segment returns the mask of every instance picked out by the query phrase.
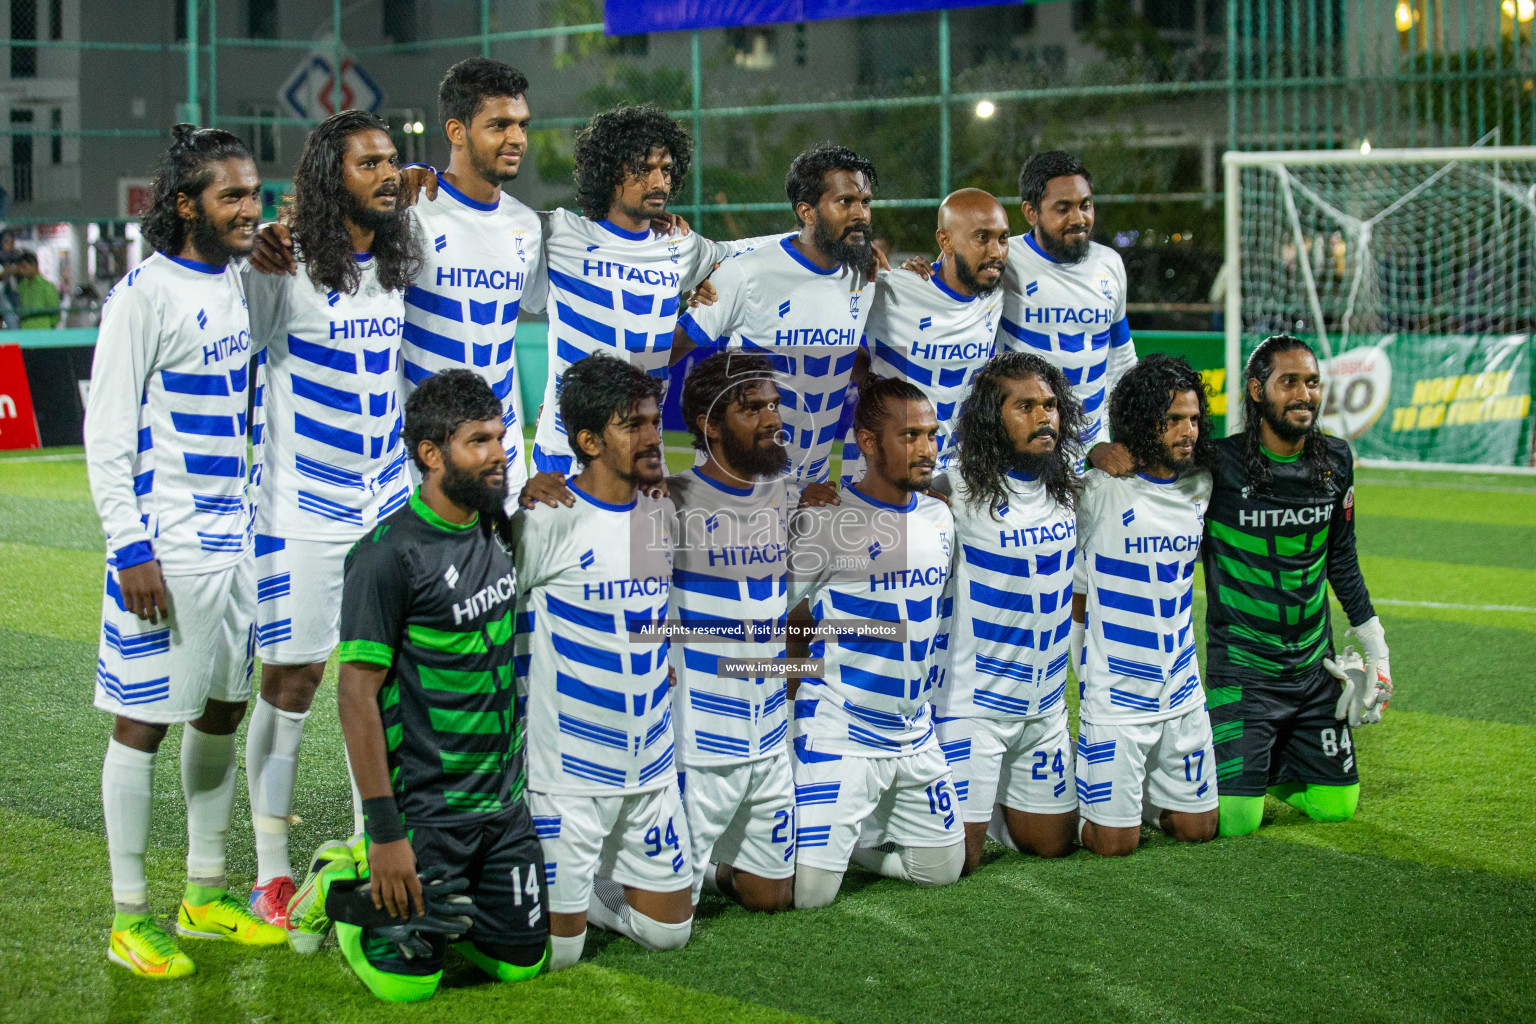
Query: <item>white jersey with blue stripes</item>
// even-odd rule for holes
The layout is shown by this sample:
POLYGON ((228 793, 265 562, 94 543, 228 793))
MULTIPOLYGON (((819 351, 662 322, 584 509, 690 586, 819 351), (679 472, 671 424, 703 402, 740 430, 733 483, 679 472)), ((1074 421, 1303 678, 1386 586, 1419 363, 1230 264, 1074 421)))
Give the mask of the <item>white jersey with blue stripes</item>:
POLYGON ((650 229, 633 233, 606 220, 596 221, 568 210, 558 209, 544 215, 547 297, 530 291, 524 301, 529 310, 548 313, 548 377, 536 431, 533 459, 534 470, 573 473, 573 456, 558 406, 559 384, 570 365, 599 352, 624 360, 666 381, 681 292, 696 287, 720 260, 753 244, 753 240, 715 243, 696 234, 663 234, 650 229))
POLYGON ((709 477, 695 468, 669 479, 669 493, 677 512, 672 590, 672 617, 680 626, 712 632, 724 642, 699 638, 672 645, 671 660, 678 681, 674 692, 675 716, 680 727, 681 761, 686 766, 717 766, 743 763, 785 752, 787 725, 785 678, 768 675, 726 675, 720 667, 723 659, 778 660, 784 658, 787 615, 786 561, 788 493, 784 477, 736 487, 709 477))
POLYGON ((869 311, 870 283, 864 271, 840 265, 830 269, 820 268, 800 253, 789 234, 725 261, 710 278, 719 298, 715 304, 686 311, 679 320, 696 344, 709 347, 726 343, 741 350, 766 354, 775 365, 781 398, 779 410, 790 438, 791 469, 797 483, 826 481, 853 365, 864 336, 864 320, 869 311))
POLYGON ((1212 486, 1211 475, 1202 469, 1164 480, 1139 473, 1122 479, 1091 469, 1084 476, 1078 507, 1078 558, 1074 587, 1087 598, 1085 643, 1080 704, 1082 719, 1098 724, 1138 724, 1176 717, 1203 705, 1192 618, 1193 580, 1212 486))
POLYGON ((455 368, 469 368, 481 376, 501 401, 507 433, 503 442, 508 458, 508 491, 517 494, 528 478, 522 431, 515 412, 517 382, 514 352, 518 314, 524 290, 543 275, 542 225, 537 213, 504 192, 489 204, 467 197, 439 174, 436 200, 419 199, 408 211, 424 253, 424 266, 405 293, 401 394, 402 403, 422 381, 436 373, 455 368))
POLYGON ((1083 408, 1082 440, 1085 451, 1095 443, 1108 441, 1107 416, 1108 396, 1121 375, 1137 361, 1126 314, 1127 277, 1122 259, 1113 249, 1090 241, 1088 255, 1078 263, 1061 263, 1044 253, 1031 233, 1011 238, 1002 287, 1004 297, 999 341, 1004 349, 1034 352, 1062 370, 1083 408))
POLYGON ((407 502, 410 491, 401 431, 398 379, 404 305, 401 293, 382 288, 373 257, 358 257, 363 275, 355 293, 332 291, 311 282, 302 260, 293 276, 247 272, 253 342, 259 348, 255 431, 256 533, 288 539, 352 541, 407 502))
POLYGON ((127 566, 157 557, 167 576, 215 572, 239 561, 249 550, 250 511, 247 496, 246 425, 250 325, 239 271, 155 253, 116 284, 107 297, 95 350, 83 430, 92 496, 106 535, 109 564, 122 552, 127 566))
POLYGON ((606 796, 639 793, 676 785, 674 734, 668 667, 669 641, 640 639, 632 634, 667 619, 672 574, 674 509, 669 499, 654 500, 643 495, 624 505, 607 504, 585 493, 572 481, 575 506, 552 508, 541 504, 514 516, 515 554, 519 587, 516 660, 520 689, 525 698, 528 788, 540 792, 606 796))
POLYGON ((824 676, 803 678, 795 701, 793 735, 797 750, 838 755, 886 757, 917 753, 934 743, 930 697, 937 671, 933 648, 941 623, 941 604, 950 569, 954 526, 949 507, 936 498, 914 494, 903 507, 872 500, 855 486, 842 489, 841 505, 799 510, 791 521, 789 607, 807 601, 811 618, 819 624, 866 620, 895 625, 899 636, 888 639, 846 631, 810 643, 810 657, 824 659, 824 676))
POLYGON ((940 682, 933 699, 939 718, 1030 719, 1055 713, 1064 707, 1077 531, 1075 513, 1059 504, 1036 478, 1011 471, 1004 477, 1005 498, 979 508, 958 472, 951 470, 935 486, 951 495, 957 545, 949 592, 952 614, 947 647, 939 652, 940 682))

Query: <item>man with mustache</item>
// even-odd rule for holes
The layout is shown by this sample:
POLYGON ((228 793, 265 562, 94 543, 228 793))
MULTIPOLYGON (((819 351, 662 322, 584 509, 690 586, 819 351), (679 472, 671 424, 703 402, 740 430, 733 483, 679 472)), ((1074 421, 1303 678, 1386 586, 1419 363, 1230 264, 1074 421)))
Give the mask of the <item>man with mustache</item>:
POLYGON ((803 633, 789 645, 792 656, 823 658, 822 675, 802 677, 795 695, 793 763, 796 799, 795 907, 823 907, 834 900, 850 860, 871 871, 928 886, 951 885, 960 875, 966 851, 950 772, 934 734, 930 698, 936 674, 932 648, 939 631, 942 600, 951 565, 954 523, 946 502, 928 495, 937 458, 938 422, 930 403, 918 387, 898 378, 869 378, 862 387, 854 416, 857 440, 869 470, 859 482, 843 489, 841 504, 800 509, 791 524, 789 587, 792 627, 826 629, 807 645, 803 633))
MULTIPOLYGON (((522 731, 512 670, 516 580, 505 510, 508 483, 501 401, 477 374, 454 368, 424 381, 407 402, 402 436, 423 480, 405 506, 384 519, 347 554, 339 651, 338 704, 349 758, 362 798, 369 840, 366 871, 373 907, 404 923, 428 911, 422 876, 446 883, 464 878, 475 907, 473 926, 457 949, 494 979, 511 982, 536 976, 548 954, 543 855, 523 798, 522 731)), ((375 929, 337 919, 338 940, 347 962, 375 995, 387 1001, 415 1001, 432 996, 441 978, 447 939, 441 934, 426 934, 403 947, 375 929)), ((346 843, 329 843, 315 856, 328 905, 335 881, 358 874, 346 843)))
POLYGON ((1154 353, 1122 376, 1110 397, 1110 427, 1135 459, 1136 474, 1119 478, 1097 468, 1084 474, 1077 509, 1078 539, 1073 594, 1072 656, 1080 683, 1080 723, 1075 766, 1082 846, 1102 856, 1125 856, 1137 850, 1143 821, 1183 842, 1207 842, 1217 834, 1217 807, 1212 732, 1201 689, 1192 619, 1193 583, 1215 458, 1205 391, 1199 376, 1184 359, 1154 353))
POLYGON ((799 227, 799 234, 782 237, 725 261, 710 278, 718 298, 713 305, 696 307, 679 317, 673 349, 727 344, 740 350, 771 353, 784 375, 783 417, 790 441, 791 470, 798 485, 826 482, 830 474, 830 458, 849 382, 864 334, 872 256, 871 203, 877 182, 873 164, 845 147, 825 144, 798 154, 788 170, 785 188, 799 227))
POLYGON ((1250 357, 1244 375, 1243 432, 1218 441, 1214 489, 1207 518, 1204 556, 1207 596, 1207 701, 1215 732, 1221 835, 1242 835, 1260 827, 1266 790, 1318 821, 1337 821, 1352 818, 1359 799, 1359 780, 1351 729, 1378 721, 1392 693, 1388 649, 1360 570, 1355 545, 1352 457, 1346 440, 1324 436, 1317 422, 1322 393, 1318 363, 1310 347, 1298 338, 1280 334, 1266 339, 1250 357), (1349 632, 1364 648, 1364 671, 1351 673, 1334 656, 1328 597, 1330 583, 1351 624, 1349 632))
POLYGON ((682 625, 710 632, 673 643, 670 656, 678 679, 673 701, 679 734, 684 799, 694 851, 694 899, 705 887, 756 911, 781 911, 792 905, 794 864, 794 790, 788 755, 785 679, 766 670, 727 670, 728 662, 781 660, 785 655, 788 464, 773 365, 766 356, 731 350, 711 353, 692 368, 683 384, 682 413, 704 462, 670 478, 668 492, 678 511, 672 597, 675 618, 682 625))
POLYGON ((84 425, 88 480, 106 538, 106 569, 94 704, 116 717, 100 777, 115 913, 110 931, 108 959, 139 977, 163 981, 194 973, 194 963, 155 922, 150 908, 146 867, 156 753, 171 723, 181 723, 181 774, 187 821, 187 886, 175 920, 179 934, 251 945, 281 944, 286 933, 255 918, 226 888, 226 844, 235 794, 236 732, 250 697, 255 590, 249 541, 245 427, 250 330, 241 278, 228 264, 250 251, 260 211, 260 181, 247 147, 229 132, 179 123, 157 169, 152 205, 143 218, 144 236, 157 250, 108 294, 94 357, 84 425))
POLYGON ((1006 847, 1049 858, 1072 853, 1077 808, 1066 697, 1072 587, 1076 540, 1074 473, 1081 410, 1062 372, 1034 353, 1008 352, 984 364, 958 416, 958 463, 935 478, 934 489, 950 498, 958 544, 947 599, 953 602, 947 646, 938 652, 939 682, 933 699, 937 736, 953 776, 966 838, 965 875, 976 870, 988 832, 1006 847))
POLYGON ((589 920, 653 950, 679 949, 691 935, 693 864, 675 765, 667 641, 664 632, 673 572, 674 505, 650 494, 666 478, 661 449, 661 380, 635 365, 603 354, 579 359, 564 373, 558 409, 582 469, 569 483, 573 506, 537 504, 514 518, 515 551, 520 588, 518 610, 518 675, 527 700, 528 802, 543 848, 550 909, 551 969, 570 967, 581 957, 589 920))
POLYGON ((385 123, 374 115, 353 109, 329 117, 310 133, 295 172, 293 200, 284 215, 296 246, 299 272, 292 276, 248 273, 246 281, 258 368, 254 438, 257 453, 255 535, 258 652, 263 660, 261 690, 248 731, 246 769, 256 836, 258 884, 252 909, 270 923, 287 925, 287 905, 294 892, 287 840, 303 726, 327 660, 337 643, 345 555, 356 541, 407 501, 410 494, 397 385, 404 311, 403 294, 421 266, 421 251, 400 208, 398 160, 385 123))

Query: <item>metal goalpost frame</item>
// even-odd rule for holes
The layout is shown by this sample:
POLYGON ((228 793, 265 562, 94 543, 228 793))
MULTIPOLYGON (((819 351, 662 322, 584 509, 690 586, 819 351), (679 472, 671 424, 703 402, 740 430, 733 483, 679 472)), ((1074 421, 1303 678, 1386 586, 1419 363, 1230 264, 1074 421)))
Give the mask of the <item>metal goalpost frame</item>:
MULTIPOLYGON (((1229 151, 1223 155, 1224 183, 1224 232, 1227 280, 1224 301, 1224 319, 1227 413, 1225 422, 1228 436, 1242 431, 1244 378, 1243 263, 1245 256, 1242 241, 1243 210, 1242 173, 1245 169, 1263 168, 1276 173, 1294 219, 1294 208, 1285 172, 1288 167, 1419 165, 1443 165, 1436 177, 1451 165, 1472 163, 1497 165, 1505 163, 1536 164, 1536 146, 1471 146, 1351 150, 1229 151)), ((1399 469, 1468 471, 1523 474, 1536 473, 1536 467, 1362 459, 1360 465, 1399 469)), ((1308 300, 1326 359, 1334 354, 1327 340, 1326 324, 1313 287, 1308 259, 1298 259, 1309 290, 1308 300)), ((1305 250, 1300 238, 1296 242, 1299 255, 1305 250)), ((1329 381, 1324 380, 1325 403, 1329 381)))

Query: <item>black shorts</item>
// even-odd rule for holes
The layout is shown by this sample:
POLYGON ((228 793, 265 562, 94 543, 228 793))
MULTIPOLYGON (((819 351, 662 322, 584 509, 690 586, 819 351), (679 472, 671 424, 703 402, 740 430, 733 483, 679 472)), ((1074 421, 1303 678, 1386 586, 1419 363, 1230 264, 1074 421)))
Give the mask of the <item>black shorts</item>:
MULTIPOLYGON (((542 851, 525 804, 520 801, 512 811, 468 825, 410 828, 409 836, 420 874, 440 865, 446 880, 469 878, 468 893, 476 907, 474 928, 463 937, 494 958, 508 947, 541 950, 548 937, 548 914, 542 851)), ((382 940, 365 928, 362 943, 364 954, 375 968, 392 973, 421 976, 441 971, 448 943, 439 936, 427 936, 433 955, 405 960, 394 943, 382 940)))
POLYGON ((1251 676, 1210 676, 1205 681, 1209 716, 1214 740, 1218 794, 1226 796, 1262 796, 1270 786, 1288 782, 1344 786, 1359 783, 1352 736, 1347 721, 1334 719, 1334 710, 1342 689, 1339 683, 1319 662, 1305 677, 1283 683, 1251 676))

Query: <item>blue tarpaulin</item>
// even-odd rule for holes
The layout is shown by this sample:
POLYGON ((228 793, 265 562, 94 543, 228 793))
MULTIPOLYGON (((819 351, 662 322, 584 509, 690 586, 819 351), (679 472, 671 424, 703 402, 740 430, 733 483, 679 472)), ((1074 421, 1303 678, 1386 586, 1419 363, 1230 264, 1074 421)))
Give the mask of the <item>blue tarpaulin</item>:
POLYGON ((997 6, 997 0, 607 0, 605 7, 605 32, 611 35, 635 35, 653 32, 692 30, 826 19, 867 17, 960 7, 997 6))

